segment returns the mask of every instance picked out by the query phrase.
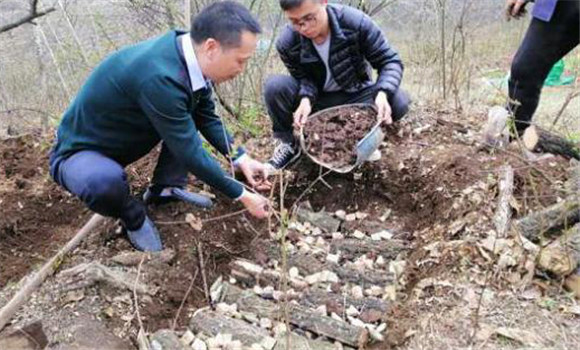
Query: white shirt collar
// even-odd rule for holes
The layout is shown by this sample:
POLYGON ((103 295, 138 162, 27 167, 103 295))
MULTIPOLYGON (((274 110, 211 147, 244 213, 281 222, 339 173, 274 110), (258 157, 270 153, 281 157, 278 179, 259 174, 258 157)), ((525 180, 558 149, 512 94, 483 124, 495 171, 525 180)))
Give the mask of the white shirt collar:
POLYGON ((190 80, 190 83, 194 92, 201 89, 206 88, 207 85, 200 68, 194 51, 191 39, 189 34, 185 34, 180 37, 182 42, 182 46, 190 80))

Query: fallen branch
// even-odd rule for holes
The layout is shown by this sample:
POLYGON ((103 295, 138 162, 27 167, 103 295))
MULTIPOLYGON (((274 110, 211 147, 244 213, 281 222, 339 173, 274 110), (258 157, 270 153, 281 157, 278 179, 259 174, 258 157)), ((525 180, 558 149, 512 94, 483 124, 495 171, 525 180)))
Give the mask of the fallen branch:
POLYGON ((17 293, 0 311, 0 331, 5 327, 16 312, 30 297, 42 284, 46 278, 52 275, 58 268, 64 257, 78 246, 82 240, 86 238, 94 229, 104 222, 104 217, 95 213, 90 219, 60 251, 47 262, 43 266, 17 293))
POLYGON ((506 238, 508 231, 512 213, 510 203, 512 197, 514 186, 514 171, 510 165, 507 165, 502 168, 502 177, 499 183, 499 200, 494 219, 494 223, 498 239, 499 238, 506 238))
POLYGON ((547 232, 564 229, 568 227, 571 227, 580 220, 580 203, 577 201, 572 201, 566 200, 539 211, 532 213, 525 217, 515 221, 513 227, 515 231, 528 239, 533 241, 539 239, 540 235, 547 232))
POLYGON ((209 304, 211 304, 211 302, 208 285, 205 270, 205 266, 203 258, 202 243, 198 242, 197 246, 199 262, 202 278, 204 289, 205 297, 209 304))
POLYGON ((529 151, 550 153, 563 156, 568 159, 573 158, 580 160, 580 147, 579 145, 569 141, 562 137, 542 129, 536 126, 532 125, 525 130, 523 137, 523 144, 529 151))

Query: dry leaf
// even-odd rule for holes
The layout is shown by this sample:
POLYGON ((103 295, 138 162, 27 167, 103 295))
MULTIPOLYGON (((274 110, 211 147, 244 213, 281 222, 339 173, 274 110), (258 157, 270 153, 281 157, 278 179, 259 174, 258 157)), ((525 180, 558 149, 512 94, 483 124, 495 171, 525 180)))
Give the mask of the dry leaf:
POLYGON ((185 221, 196 231, 201 231, 201 230, 203 226, 201 219, 198 217, 197 217, 191 213, 187 213, 189 214, 186 214, 185 221))

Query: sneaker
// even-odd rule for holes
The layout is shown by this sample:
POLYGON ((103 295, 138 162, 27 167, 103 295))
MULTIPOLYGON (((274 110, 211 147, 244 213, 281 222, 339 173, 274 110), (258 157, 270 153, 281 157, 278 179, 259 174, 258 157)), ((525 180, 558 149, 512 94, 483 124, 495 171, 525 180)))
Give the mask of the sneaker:
POLYGON ((272 156, 268 162, 274 169, 278 170, 283 169, 291 164, 297 160, 301 154, 300 149, 297 145, 292 144, 284 142, 280 142, 276 147, 272 156))
POLYGON ((213 204, 210 198, 199 194, 189 192, 179 187, 161 187, 153 185, 149 187, 143 196, 143 199, 146 204, 151 204, 160 205, 176 201, 182 201, 205 208, 210 208, 213 204))
POLYGON ((141 227, 135 230, 126 230, 129 240, 135 249, 146 252, 154 252, 161 251, 163 248, 161 239, 159 233, 154 224, 147 216, 141 227))

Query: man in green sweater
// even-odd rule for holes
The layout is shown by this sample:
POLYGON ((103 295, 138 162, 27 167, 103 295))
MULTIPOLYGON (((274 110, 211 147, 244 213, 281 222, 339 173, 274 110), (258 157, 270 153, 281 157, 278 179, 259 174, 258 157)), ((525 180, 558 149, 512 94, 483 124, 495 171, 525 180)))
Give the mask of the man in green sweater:
POLYGON ((57 137, 50 159, 51 174, 57 183, 80 198, 92 210, 103 215, 120 219, 133 246, 141 251, 158 251, 162 249, 161 239, 155 225, 147 216, 145 203, 130 195, 130 189, 124 167, 148 154, 161 141, 162 147, 152 183, 144 198, 146 203, 158 203, 177 199, 199 204, 200 197, 186 191, 187 173, 191 172, 198 178, 232 199, 240 201, 252 215, 262 219, 268 215, 268 200, 248 189, 222 170, 218 162, 204 150, 199 133, 242 172, 253 187, 268 188, 265 164, 252 159, 240 146, 234 150, 233 141, 216 113, 209 80, 217 84, 233 78, 243 70, 247 61, 255 51, 260 25, 244 6, 234 1, 216 2, 203 9, 193 20, 190 32, 171 31, 165 35, 126 47, 111 55, 95 68, 64 115, 57 133, 57 137))

